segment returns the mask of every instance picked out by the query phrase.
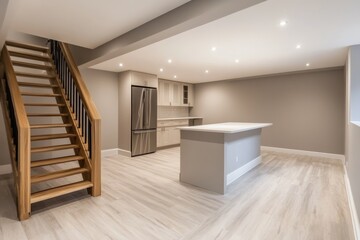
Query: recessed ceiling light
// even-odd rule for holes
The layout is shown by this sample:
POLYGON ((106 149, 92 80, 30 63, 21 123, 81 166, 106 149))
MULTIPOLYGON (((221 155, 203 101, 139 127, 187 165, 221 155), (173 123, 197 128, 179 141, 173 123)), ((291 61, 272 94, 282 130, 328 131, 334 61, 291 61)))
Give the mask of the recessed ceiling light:
POLYGON ((168 59, 168 63, 172 63, 172 59, 168 59))
POLYGON ((287 22, 289 21, 283 20, 280 22, 280 26, 284 27, 285 26, 289 23, 287 22))
POLYGON ((174 75, 175 80, 177 77, 177 75, 174 75))
POLYGON ((160 68, 160 72, 163 72, 164 71, 163 68, 160 68))
POLYGON ((297 44, 296 47, 296 49, 300 49, 302 46, 299 44, 297 44))
POLYGON ((209 73, 209 71, 207 70, 205 70, 205 73, 209 73))
POLYGON ((239 63, 239 59, 235 59, 235 63, 239 63))
POLYGON ((123 67, 123 63, 119 63, 119 66, 122 67, 123 67))
POLYGON ((216 47, 212 47, 211 50, 212 51, 216 51, 217 48, 216 47))
POLYGON ((309 67, 310 65, 310 63, 306 63, 306 67, 309 67))

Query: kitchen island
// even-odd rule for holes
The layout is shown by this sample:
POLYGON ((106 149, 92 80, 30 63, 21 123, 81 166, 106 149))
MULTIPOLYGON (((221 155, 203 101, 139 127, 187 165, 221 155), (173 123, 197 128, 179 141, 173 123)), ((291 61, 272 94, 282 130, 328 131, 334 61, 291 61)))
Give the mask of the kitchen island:
POLYGON ((253 123, 229 122, 227 123, 221 123, 204 125, 187 127, 180 127, 181 133, 180 160, 180 181, 222 194, 225 194, 228 186, 238 178, 256 166, 261 163, 260 143, 261 143, 261 129, 272 125, 271 123, 253 123))

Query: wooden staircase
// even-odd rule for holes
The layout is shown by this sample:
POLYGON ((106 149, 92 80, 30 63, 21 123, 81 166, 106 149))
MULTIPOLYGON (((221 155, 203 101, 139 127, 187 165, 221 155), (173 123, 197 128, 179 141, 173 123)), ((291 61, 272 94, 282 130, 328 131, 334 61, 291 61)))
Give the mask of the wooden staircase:
POLYGON ((85 189, 93 196, 99 196, 101 192, 100 149, 100 118, 68 48, 66 44, 51 40, 48 47, 38 46, 7 41, 2 51, 1 62, 5 71, 1 76, 0 93, 7 133, 17 195, 18 205, 18 214, 20 221, 29 218, 31 211, 31 204, 77 191, 85 189))

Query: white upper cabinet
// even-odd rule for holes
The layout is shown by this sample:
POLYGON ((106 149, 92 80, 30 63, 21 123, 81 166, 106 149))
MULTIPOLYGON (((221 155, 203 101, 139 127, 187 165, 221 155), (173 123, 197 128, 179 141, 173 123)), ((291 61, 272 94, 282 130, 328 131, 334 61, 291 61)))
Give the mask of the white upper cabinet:
POLYGON ((141 86, 148 87, 158 88, 158 80, 156 75, 144 73, 132 71, 128 71, 130 72, 131 81, 131 85, 141 86))
POLYGON ((194 94, 193 85, 191 84, 182 84, 182 100, 181 105, 184 106, 190 106, 190 107, 194 106, 194 94))
POLYGON ((184 91, 184 84, 179 82, 170 81, 164 80, 159 80, 158 85, 158 105, 163 106, 193 106, 193 86, 190 84, 186 84, 186 89, 187 89, 186 93, 184 91), (188 96, 184 99, 185 94, 188 96), (186 102, 188 103, 183 103, 186 102))

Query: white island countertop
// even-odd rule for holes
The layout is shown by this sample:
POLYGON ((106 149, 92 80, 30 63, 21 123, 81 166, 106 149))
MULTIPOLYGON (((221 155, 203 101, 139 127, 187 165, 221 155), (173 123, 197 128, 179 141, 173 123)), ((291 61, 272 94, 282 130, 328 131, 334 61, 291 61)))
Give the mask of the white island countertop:
POLYGON ((235 122, 228 122, 224 123, 220 123, 203 125, 184 127, 178 127, 178 129, 188 131, 197 131, 206 132, 225 133, 235 133, 247 131, 255 129, 267 127, 272 125, 272 123, 255 123, 235 122))

